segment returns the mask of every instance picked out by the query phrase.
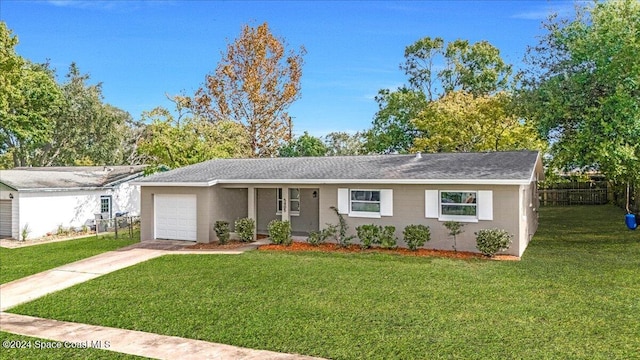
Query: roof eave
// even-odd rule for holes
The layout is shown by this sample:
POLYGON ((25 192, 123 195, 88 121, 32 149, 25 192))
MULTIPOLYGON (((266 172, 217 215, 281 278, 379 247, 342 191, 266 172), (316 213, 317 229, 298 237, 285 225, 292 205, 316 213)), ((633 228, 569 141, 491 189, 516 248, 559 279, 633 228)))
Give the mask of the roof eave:
POLYGON ((220 184, 316 184, 320 185, 329 184, 377 184, 426 185, 444 184, 449 185, 527 185, 531 183, 531 179, 223 179, 206 182, 132 182, 133 185, 148 186, 152 186, 157 187, 161 186, 172 187, 205 187, 220 184))

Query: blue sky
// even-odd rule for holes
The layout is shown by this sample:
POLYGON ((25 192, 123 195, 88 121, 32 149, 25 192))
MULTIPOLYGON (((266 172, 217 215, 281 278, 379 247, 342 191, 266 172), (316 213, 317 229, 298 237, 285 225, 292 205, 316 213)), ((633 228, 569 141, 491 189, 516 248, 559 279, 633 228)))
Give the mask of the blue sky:
POLYGON ((292 50, 304 46, 307 52, 303 69, 302 96, 290 109, 296 135, 306 131, 318 137, 334 130, 352 132, 369 128, 377 108, 374 97, 381 88, 395 89, 407 81, 399 66, 403 61, 404 48, 422 37, 443 37, 447 42, 460 38, 473 42, 486 40, 499 48, 504 59, 516 66, 520 65, 527 46, 537 44, 536 36, 543 34, 541 23, 552 11, 567 16, 573 13, 574 3, 570 1, 329 1, 33 1, 0 0, 0 17, 19 38, 18 53, 33 62, 48 62, 63 76, 73 60, 83 73, 90 73, 93 82, 102 82, 105 101, 129 112, 136 120, 143 111, 159 106, 172 107, 165 94, 192 94, 203 83, 205 75, 214 70, 227 44, 238 36, 244 23, 256 26, 267 21, 273 33, 284 38, 292 50))

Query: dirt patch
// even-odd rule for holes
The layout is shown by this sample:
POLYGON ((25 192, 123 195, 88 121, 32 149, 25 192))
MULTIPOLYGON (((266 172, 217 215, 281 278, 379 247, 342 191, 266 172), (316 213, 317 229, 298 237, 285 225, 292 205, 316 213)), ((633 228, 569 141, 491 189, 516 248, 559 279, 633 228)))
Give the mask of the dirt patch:
POLYGON ((208 250, 235 249, 249 245, 252 243, 237 241, 230 241, 225 244, 220 244, 219 242, 203 243, 197 243, 193 245, 184 247, 185 250, 208 250))
POLYGON ((370 252, 397 254, 408 256, 431 257, 438 257, 462 259, 479 259, 502 260, 520 260, 520 258, 512 255, 497 255, 492 258, 478 253, 469 252, 427 249, 418 249, 414 251, 405 248, 387 249, 377 248, 363 249, 358 245, 350 245, 346 247, 341 247, 336 244, 320 244, 317 246, 302 242, 293 242, 290 246, 269 244, 260 246, 257 250, 266 251, 309 251, 328 252, 351 253, 372 253, 370 252))

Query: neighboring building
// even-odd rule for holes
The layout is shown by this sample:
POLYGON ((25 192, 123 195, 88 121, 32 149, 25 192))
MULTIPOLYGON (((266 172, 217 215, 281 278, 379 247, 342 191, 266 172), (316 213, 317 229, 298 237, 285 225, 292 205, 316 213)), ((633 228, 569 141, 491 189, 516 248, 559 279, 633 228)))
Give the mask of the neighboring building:
POLYGON ((302 236, 339 221, 330 207, 336 207, 349 224, 351 234, 355 234, 355 227, 363 224, 394 225, 402 247, 402 232, 408 224, 423 224, 430 227, 432 236, 425 248, 452 249, 452 241, 443 225, 446 220, 465 222, 464 232, 457 237, 458 251, 476 251, 474 231, 488 228, 502 228, 514 235, 512 247, 505 253, 521 256, 538 226, 537 183, 544 175, 539 153, 532 151, 479 153, 446 153, 415 155, 385 155, 330 157, 232 159, 216 159, 140 179, 133 183, 141 186, 141 239, 169 239, 208 242, 215 240, 214 223, 218 220, 233 221, 247 216, 256 220, 258 233, 266 233, 268 223, 274 219, 290 220, 294 234, 302 236))
POLYGON ((21 230, 27 225, 30 230, 29 237, 40 237, 49 232, 54 233, 59 226, 79 228, 84 225, 92 224, 96 214, 102 214, 102 218, 112 217, 119 212, 128 212, 132 215, 139 215, 140 203, 140 194, 139 187, 131 185, 130 181, 143 175, 144 166, 93 166, 91 167, 61 167, 17 168, 9 170, 0 170, 0 237, 19 239, 21 230))

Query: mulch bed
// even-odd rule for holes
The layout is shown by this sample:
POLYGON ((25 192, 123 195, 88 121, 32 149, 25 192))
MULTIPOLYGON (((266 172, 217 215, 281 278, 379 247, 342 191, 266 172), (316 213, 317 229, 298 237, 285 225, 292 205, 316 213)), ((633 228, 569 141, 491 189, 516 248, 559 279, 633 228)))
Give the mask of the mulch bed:
POLYGON ((251 244, 246 242, 236 241, 231 240, 226 244, 222 245, 218 242, 204 243, 197 243, 193 245, 184 247, 184 249, 191 250, 204 250, 227 249, 234 249, 246 246, 246 245, 251 244))
POLYGON ((409 256, 432 257, 440 257, 462 259, 480 259, 503 260, 521 260, 518 257, 510 255, 497 255, 491 258, 478 253, 474 253, 470 252, 427 249, 417 249, 415 252, 405 248, 387 249, 377 248, 363 249, 358 245, 350 245, 346 247, 341 247, 336 244, 324 243, 316 246, 303 242, 294 242, 289 246, 272 244, 260 246, 257 250, 268 251, 311 251, 328 252, 351 253, 370 253, 372 252, 397 254, 409 256))

